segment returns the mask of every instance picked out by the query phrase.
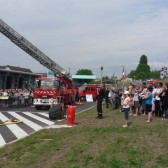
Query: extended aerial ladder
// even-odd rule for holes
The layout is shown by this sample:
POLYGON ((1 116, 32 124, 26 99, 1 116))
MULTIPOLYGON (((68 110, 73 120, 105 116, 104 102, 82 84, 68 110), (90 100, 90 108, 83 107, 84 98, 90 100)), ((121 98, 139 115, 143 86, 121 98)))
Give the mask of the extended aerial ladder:
POLYGON ((8 25, 2 20, 0 18, 0 32, 8 38, 15 44, 31 56, 35 59, 41 64, 45 67, 52 71, 55 74, 60 75, 64 75, 65 71, 65 70, 52 60, 41 51, 37 48, 25 38, 18 33, 8 25))

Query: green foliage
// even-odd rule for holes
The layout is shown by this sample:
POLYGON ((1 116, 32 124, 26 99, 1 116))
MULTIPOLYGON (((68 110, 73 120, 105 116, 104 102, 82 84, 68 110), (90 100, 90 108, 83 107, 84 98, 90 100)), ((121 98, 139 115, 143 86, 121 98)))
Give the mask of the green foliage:
POLYGON ((160 79, 160 71, 154 70, 156 71, 151 71, 151 75, 150 73, 152 79, 160 79))
POLYGON ((92 71, 88 69, 79 69, 76 74, 77 75, 93 75, 92 71))
MULTIPOLYGON (((79 69, 76 74, 77 75, 93 75, 92 71, 88 69, 79 69)), ((90 83, 94 80, 90 79, 74 79, 74 82, 80 83, 81 84, 86 83, 90 83)))
POLYGON ((110 80, 108 76, 104 76, 102 79, 103 83, 110 84, 111 82, 111 78, 110 80))
POLYGON ((135 70, 131 70, 131 72, 127 75, 129 78, 133 78, 133 80, 136 74, 135 70))
POLYGON ((147 65, 148 64, 148 60, 146 55, 142 55, 140 59, 139 65, 140 64, 146 64, 147 65))
POLYGON ((152 71, 151 72, 150 67, 148 64, 148 60, 146 55, 142 55, 140 58, 140 60, 138 65, 136 69, 137 70, 133 70, 129 73, 131 74, 128 74, 128 77, 138 80, 139 79, 144 80, 149 79, 153 78, 151 79, 160 79, 160 72, 155 70, 156 71, 152 71))
POLYGON ((140 59, 140 62, 138 66, 137 67, 136 72, 136 76, 135 74, 136 79, 142 79, 143 80, 151 78, 150 77, 150 67, 147 63, 148 61, 147 60, 147 56, 143 55, 142 55, 140 59))
POLYGON ((139 72, 150 73, 150 66, 146 64, 139 64, 137 67, 136 71, 139 72))

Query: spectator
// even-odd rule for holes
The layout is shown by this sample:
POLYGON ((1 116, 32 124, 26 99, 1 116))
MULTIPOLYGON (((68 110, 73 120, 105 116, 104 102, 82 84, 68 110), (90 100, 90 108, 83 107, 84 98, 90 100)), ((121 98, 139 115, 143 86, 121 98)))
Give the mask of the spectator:
POLYGON ((152 112, 152 101, 153 97, 152 90, 153 90, 152 86, 150 86, 147 88, 147 92, 145 96, 144 97, 146 100, 146 111, 148 116, 146 122, 151 122, 152 112))
POLYGON ((124 123, 123 127, 128 127, 128 125, 129 113, 128 115, 130 108, 130 102, 129 91, 125 91, 124 94, 123 110, 124 111, 125 125, 124 123))
POLYGON ((133 115, 134 111, 134 94, 132 92, 130 95, 130 111, 129 115, 133 115))
POLYGON ((105 96, 106 108, 109 108, 109 89, 110 88, 106 87, 105 92, 105 96))
POLYGON ((146 115, 146 99, 144 99, 144 95, 146 95, 147 91, 147 87, 145 81, 142 86, 142 91, 140 95, 140 99, 141 103, 142 107, 141 105, 142 109, 142 114, 145 115, 146 115))
POLYGON ((114 110, 115 106, 114 103, 115 105, 115 98, 114 87, 111 87, 110 91, 109 89, 109 95, 108 96, 109 100, 109 104, 110 104, 112 110, 114 110))
POLYGON ((162 105, 163 109, 163 119, 168 119, 168 83, 165 84, 166 87, 163 93, 162 92, 163 101, 162 99, 163 107, 162 105))
POLYGON ((163 84, 161 81, 159 84, 155 86, 155 92, 153 92, 155 99, 155 116, 157 116, 161 117, 163 115, 161 107, 161 97, 160 96, 163 90, 162 91, 163 87, 162 89, 163 84))
POLYGON ((139 90, 138 89, 134 87, 134 98, 133 96, 134 102, 134 108, 135 112, 134 116, 138 116, 139 114, 140 105, 139 100, 139 90))

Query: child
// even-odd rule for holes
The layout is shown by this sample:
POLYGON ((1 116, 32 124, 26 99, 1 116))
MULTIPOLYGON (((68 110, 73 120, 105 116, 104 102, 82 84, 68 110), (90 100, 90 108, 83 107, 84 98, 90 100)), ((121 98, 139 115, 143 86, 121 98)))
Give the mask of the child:
POLYGON ((133 109, 134 111, 134 98, 133 100, 134 94, 130 94, 130 111, 129 115, 133 115, 133 111, 134 113, 133 109))
POLYGON ((123 108, 125 120, 125 125, 124 123, 123 127, 128 127, 128 123, 129 115, 128 115, 130 108, 130 102, 129 91, 125 91, 124 94, 123 108))

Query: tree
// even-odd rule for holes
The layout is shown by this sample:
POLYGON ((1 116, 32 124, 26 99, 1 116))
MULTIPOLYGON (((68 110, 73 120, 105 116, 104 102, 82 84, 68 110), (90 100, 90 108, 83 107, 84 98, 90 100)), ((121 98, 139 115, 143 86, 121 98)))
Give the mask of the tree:
POLYGON ((135 70, 131 70, 131 72, 127 75, 129 78, 133 78, 134 80, 135 74, 136 76, 135 70))
POLYGON ((110 80, 108 76, 106 76, 102 77, 103 84, 104 83, 109 84, 110 82, 110 80))
POLYGON ((146 55, 142 55, 140 58, 139 64, 138 65, 136 69, 137 70, 132 70, 128 76, 134 79, 139 79, 143 80, 150 79, 152 75, 155 75, 153 74, 152 74, 150 70, 150 66, 148 64, 148 60, 146 55))
POLYGON ((151 74, 150 70, 150 66, 146 64, 139 64, 137 67, 136 71, 136 75, 134 76, 138 76, 138 79, 142 79, 143 80, 151 78, 150 77, 150 72, 151 74))
MULTIPOLYGON (((88 69, 79 69, 76 74, 77 75, 93 75, 92 71, 88 69)), ((93 81, 92 79, 77 79, 73 80, 76 81, 78 83, 89 83, 93 81)))
POLYGON ((146 55, 142 55, 140 59, 139 65, 140 64, 146 64, 147 65, 148 64, 148 60, 146 55))
POLYGON ((154 79, 160 79, 160 71, 154 70, 156 71, 151 71, 151 78, 154 79))
POLYGON ((92 71, 88 69, 79 69, 76 74, 77 75, 93 75, 92 71))

